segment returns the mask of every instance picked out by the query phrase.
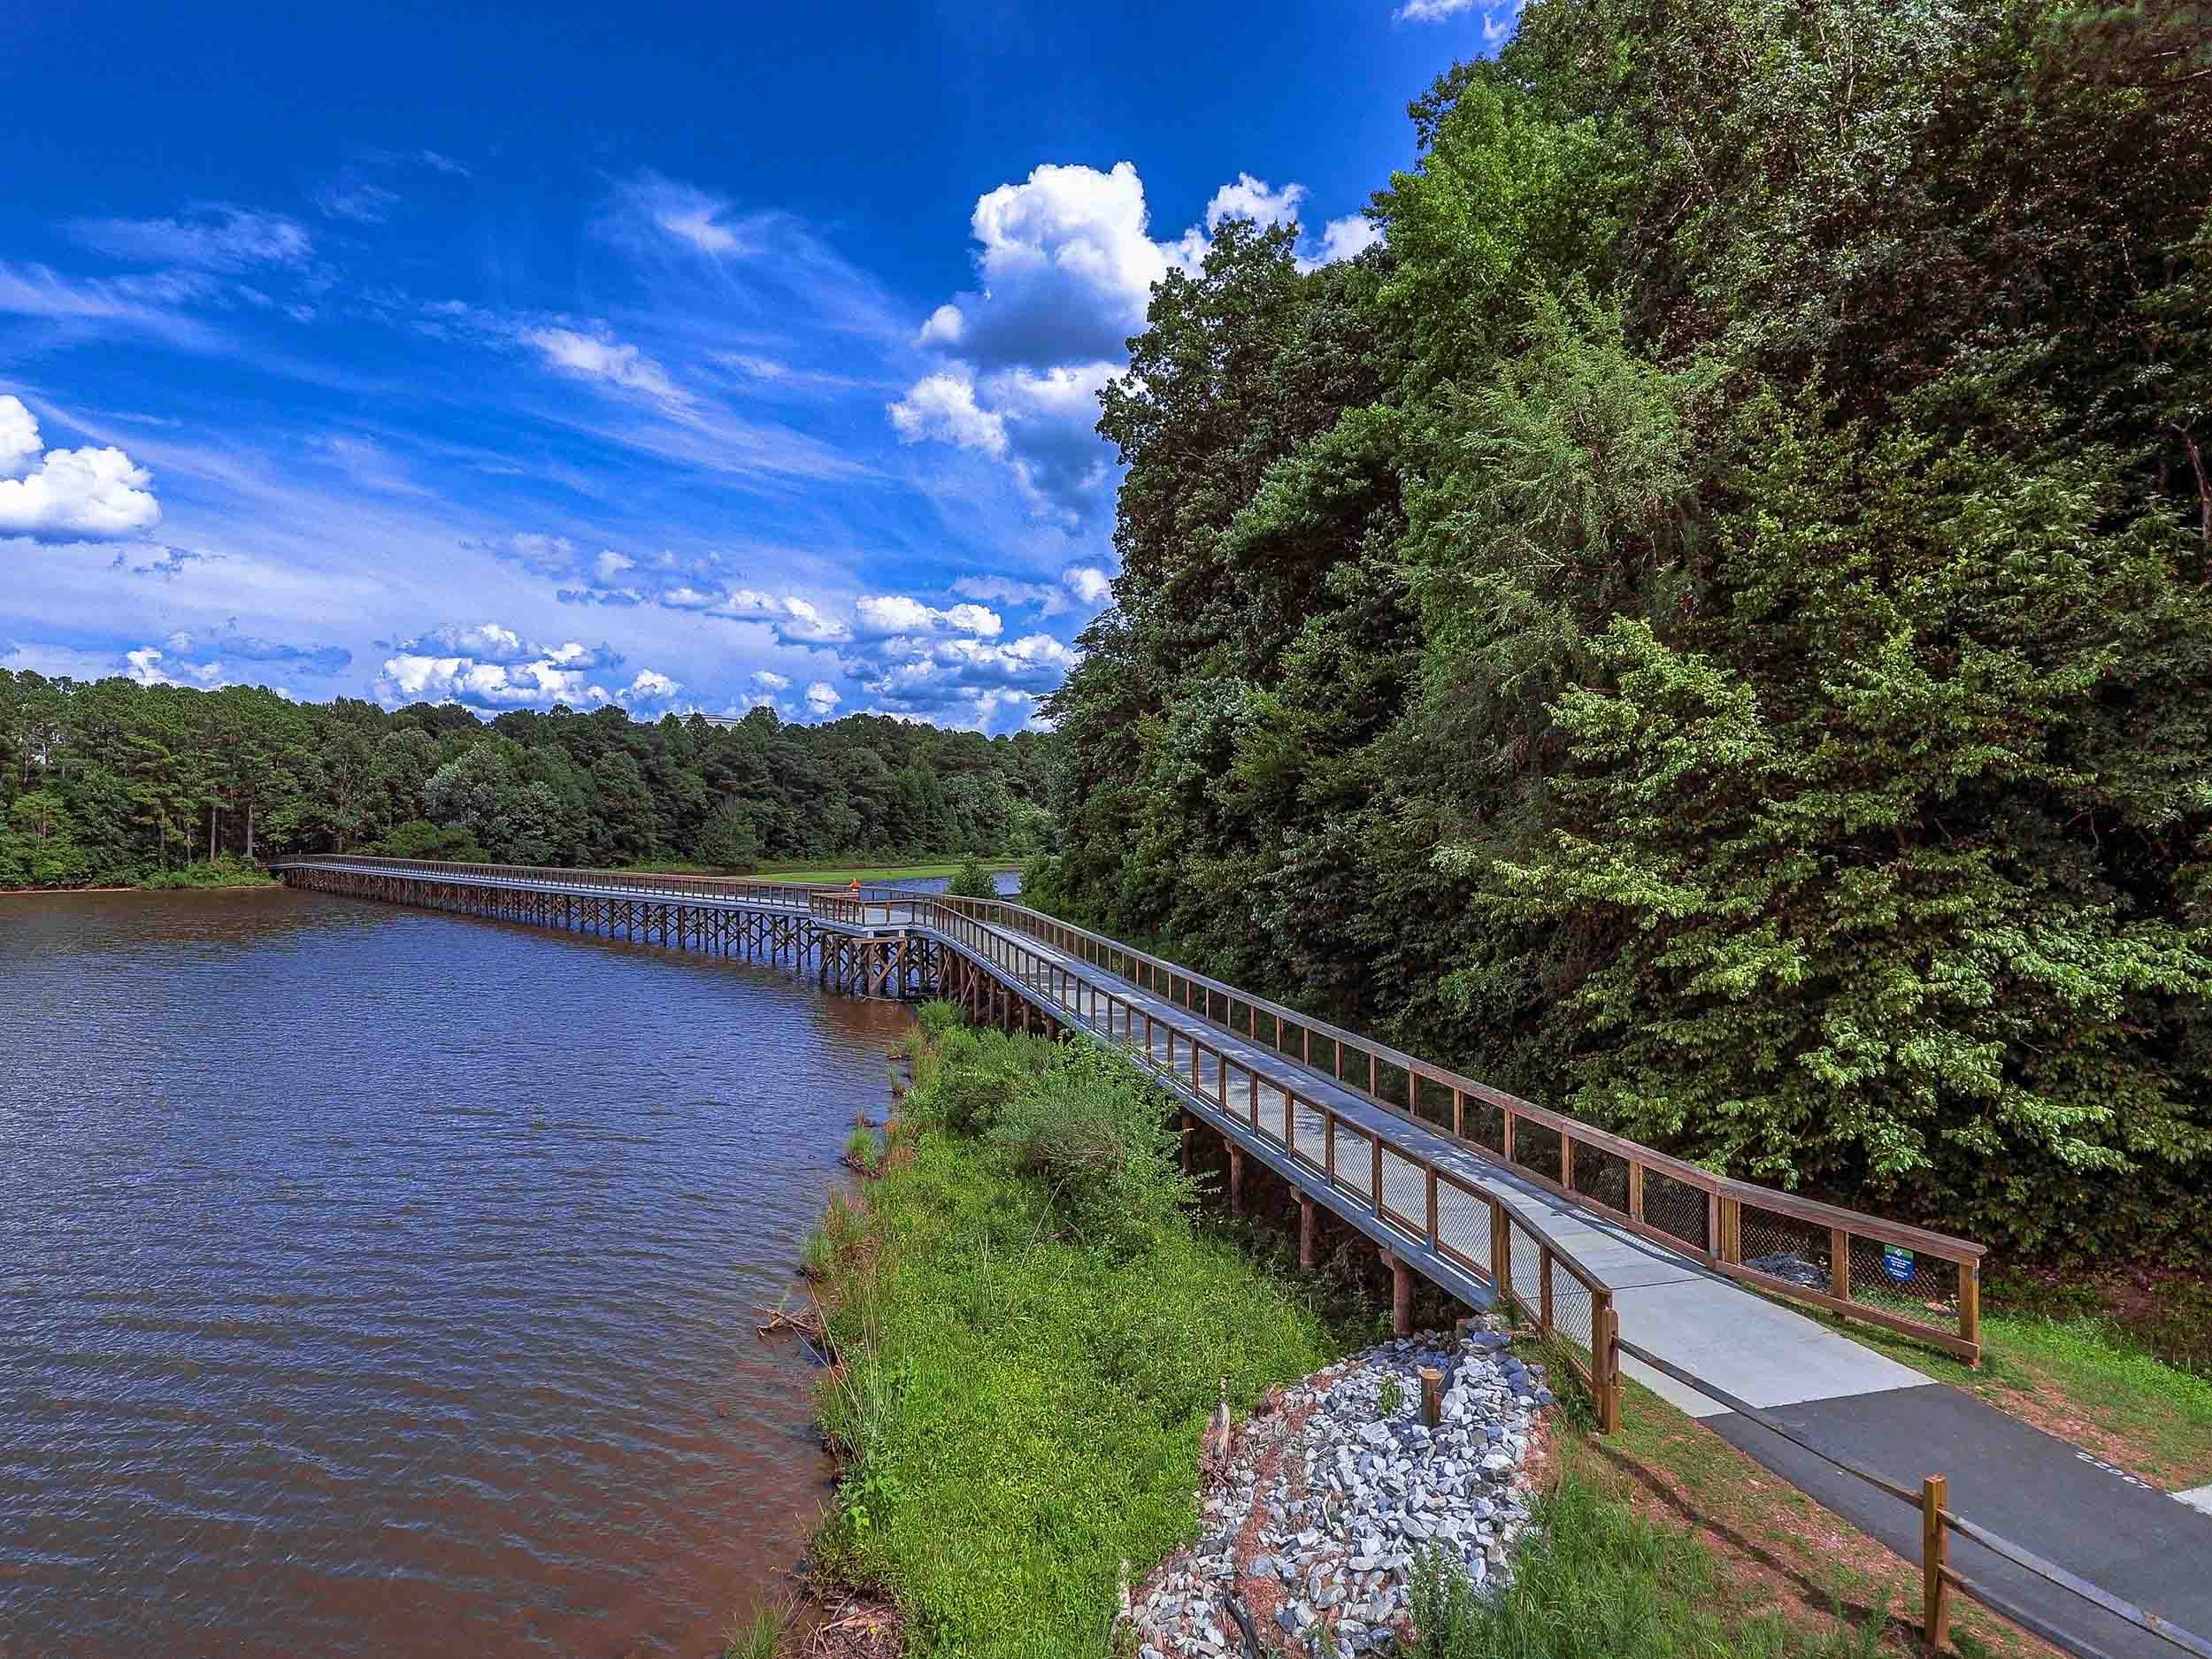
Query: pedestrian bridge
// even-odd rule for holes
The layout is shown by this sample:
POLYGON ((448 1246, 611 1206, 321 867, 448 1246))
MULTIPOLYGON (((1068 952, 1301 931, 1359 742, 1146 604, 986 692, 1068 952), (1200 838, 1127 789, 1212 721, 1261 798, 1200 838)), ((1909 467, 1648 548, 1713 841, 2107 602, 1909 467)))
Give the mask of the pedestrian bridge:
MULTIPOLYGON (((280 858, 272 868, 292 886, 544 925, 649 944, 776 962, 851 995, 955 1000, 976 1019, 1055 1036, 1080 1033, 1131 1055, 1228 1144, 1233 1203, 1250 1159, 1294 1187, 1310 1225, 1318 1205, 1369 1237, 1390 1261, 1402 1289, 1416 1271, 1476 1309, 1509 1295, 1578 1351, 1601 1403, 1617 1394, 1608 1363, 1611 1333, 1662 1351, 1756 1404, 1779 1403, 1804 1383, 1894 1386, 1904 1369, 1775 1304, 1793 1300, 1911 1333, 1970 1360, 1978 1359, 1978 1246, 1722 1177, 1020 904, 910 892, 346 856, 280 858)), ((1655 1371, 1640 1379, 1693 1411, 1710 1405, 1655 1371)))

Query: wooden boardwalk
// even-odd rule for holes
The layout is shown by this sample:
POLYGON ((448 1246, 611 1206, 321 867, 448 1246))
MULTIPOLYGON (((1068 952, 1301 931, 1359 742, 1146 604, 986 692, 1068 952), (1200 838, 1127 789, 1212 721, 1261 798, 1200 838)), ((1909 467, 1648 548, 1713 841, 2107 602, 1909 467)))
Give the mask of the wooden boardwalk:
MULTIPOLYGON (((1777 1405, 1923 1384, 1925 1377, 1800 1315, 1749 1293, 1730 1278, 1520 1177, 1458 1137, 1394 1111, 1325 1072, 1217 1021, 1202 1021, 1168 995, 1003 926, 971 922, 947 929, 948 942, 1075 1026, 1126 1052, 1171 1088, 1192 1113, 1410 1267, 1474 1307, 1490 1306, 1500 1283, 1577 1348, 1591 1352, 1592 1333, 1609 1310, 1622 1338, 1653 1349, 1758 1406, 1777 1405)), ((1631 1358, 1622 1370, 1693 1416, 1713 1415, 1712 1401, 1631 1358)))
MULTIPOLYGON (((778 963, 856 995, 953 997, 978 1018, 1057 1034, 1079 1032, 1125 1051, 1176 1094, 1190 1118, 1225 1138, 1236 1203, 1249 1159, 1295 1190, 1309 1243, 1317 1210, 1325 1209, 1373 1241, 1392 1268, 1402 1309, 1417 1272, 1474 1309, 1509 1297, 1577 1352, 1604 1414, 1617 1405, 1613 1336, 1625 1337, 1760 1407, 1901 1386, 1917 1375, 1744 1287, 1797 1296, 1977 1353, 1976 1247, 1718 1178, 1020 905, 906 892, 354 856, 288 858, 273 866, 294 885, 778 963), (1870 1248, 1903 1256, 1924 1279, 1932 1264, 1953 1268, 1949 1300, 1901 1310, 1879 1273, 1851 1275, 1870 1248), (1746 1238, 1779 1238, 1788 1248, 1747 1254, 1746 1238)), ((1630 1361, 1629 1372, 1694 1413, 1712 1409, 1695 1392, 1630 1361)))

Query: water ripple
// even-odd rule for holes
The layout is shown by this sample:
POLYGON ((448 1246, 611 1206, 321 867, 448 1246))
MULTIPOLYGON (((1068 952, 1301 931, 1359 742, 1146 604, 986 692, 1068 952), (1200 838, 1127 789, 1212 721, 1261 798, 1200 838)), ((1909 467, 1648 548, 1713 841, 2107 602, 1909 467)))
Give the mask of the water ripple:
POLYGON ((878 1110, 900 1011, 830 997, 768 970, 301 894, 0 898, 0 1648, 55 1659, 136 1650, 234 1655, 704 1653, 731 1611, 796 1558, 826 1492, 803 1359, 755 1340, 749 1311, 782 1293, 855 1110, 878 1110))

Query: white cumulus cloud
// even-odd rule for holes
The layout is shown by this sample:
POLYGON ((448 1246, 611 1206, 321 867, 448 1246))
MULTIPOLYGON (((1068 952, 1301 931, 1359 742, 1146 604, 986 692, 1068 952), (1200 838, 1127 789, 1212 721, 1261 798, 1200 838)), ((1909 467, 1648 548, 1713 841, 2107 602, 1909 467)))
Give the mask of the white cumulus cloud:
POLYGON ((1240 173, 1236 181, 1221 187, 1209 203, 1204 219, 1209 231, 1217 229, 1225 219, 1244 218, 1263 224, 1290 224, 1297 221, 1299 205, 1308 193, 1303 186, 1292 182, 1279 191, 1248 173, 1240 173))
POLYGON ((1362 215, 1352 215, 1328 221, 1324 229, 1319 263, 1334 263, 1351 258, 1381 241, 1381 232, 1374 223, 1362 215))
MULTIPOLYGON (((935 307, 916 334, 916 343, 944 358, 885 410, 902 442, 941 443, 1008 465, 1021 494, 1040 516, 1073 523, 1102 499, 1111 473, 1110 452, 1096 434, 1099 392, 1126 364, 1126 340, 1143 328, 1152 288, 1171 271, 1195 272, 1219 227, 1231 217, 1286 226, 1295 223, 1308 191, 1295 181, 1277 187, 1245 171, 1214 192, 1198 225, 1167 241, 1153 237, 1143 182, 1125 160, 1107 170, 1047 164, 979 197, 971 218, 978 287, 935 307)), ((1305 269, 1353 256, 1377 239, 1371 226, 1356 215, 1332 221, 1298 257, 1305 269)))
POLYGON ((818 716, 826 717, 833 713, 842 701, 841 695, 829 682, 818 680, 809 684, 805 693, 805 701, 809 709, 818 716))
POLYGON ((864 595, 855 601, 859 631, 863 637, 887 637, 949 632, 993 638, 1002 632, 1002 618, 984 605, 963 603, 941 610, 905 595, 864 595))
POLYGON ((1080 603, 1087 605, 1102 604, 1110 598, 1110 582, 1104 571, 1090 566, 1075 566, 1064 571, 1062 580, 1068 591, 1080 603))
POLYGON ((18 535, 49 541, 112 540, 144 531, 159 521, 161 514, 150 472, 116 447, 47 450, 41 457, 38 427, 27 407, 13 396, 0 395, 0 536, 18 535))
POLYGON ((995 457, 1003 457, 1008 446, 1005 416, 978 406, 973 381, 964 370, 932 373, 916 383, 902 398, 887 406, 890 419, 903 442, 934 440, 995 457))

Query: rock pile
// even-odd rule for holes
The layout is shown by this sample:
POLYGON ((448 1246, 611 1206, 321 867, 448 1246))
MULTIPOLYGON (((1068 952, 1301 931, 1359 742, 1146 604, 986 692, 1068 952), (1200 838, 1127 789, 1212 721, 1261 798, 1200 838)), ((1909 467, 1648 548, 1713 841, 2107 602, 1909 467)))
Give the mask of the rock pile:
POLYGON ((1202 1498, 1202 1541, 1169 1560, 1135 1595, 1131 1609, 1141 1659, 1315 1652, 1325 1625, 1340 1654, 1398 1652, 1409 1632, 1409 1590, 1417 1555, 1440 1554, 1481 1586, 1499 1579, 1528 1516, 1521 1467, 1541 1410, 1554 1402, 1540 1367, 1525 1364, 1499 1330, 1394 1340, 1269 1396, 1244 1429, 1220 1486, 1202 1498), (1420 1422, 1420 1370, 1444 1373, 1439 1426, 1432 1431, 1420 1422))

